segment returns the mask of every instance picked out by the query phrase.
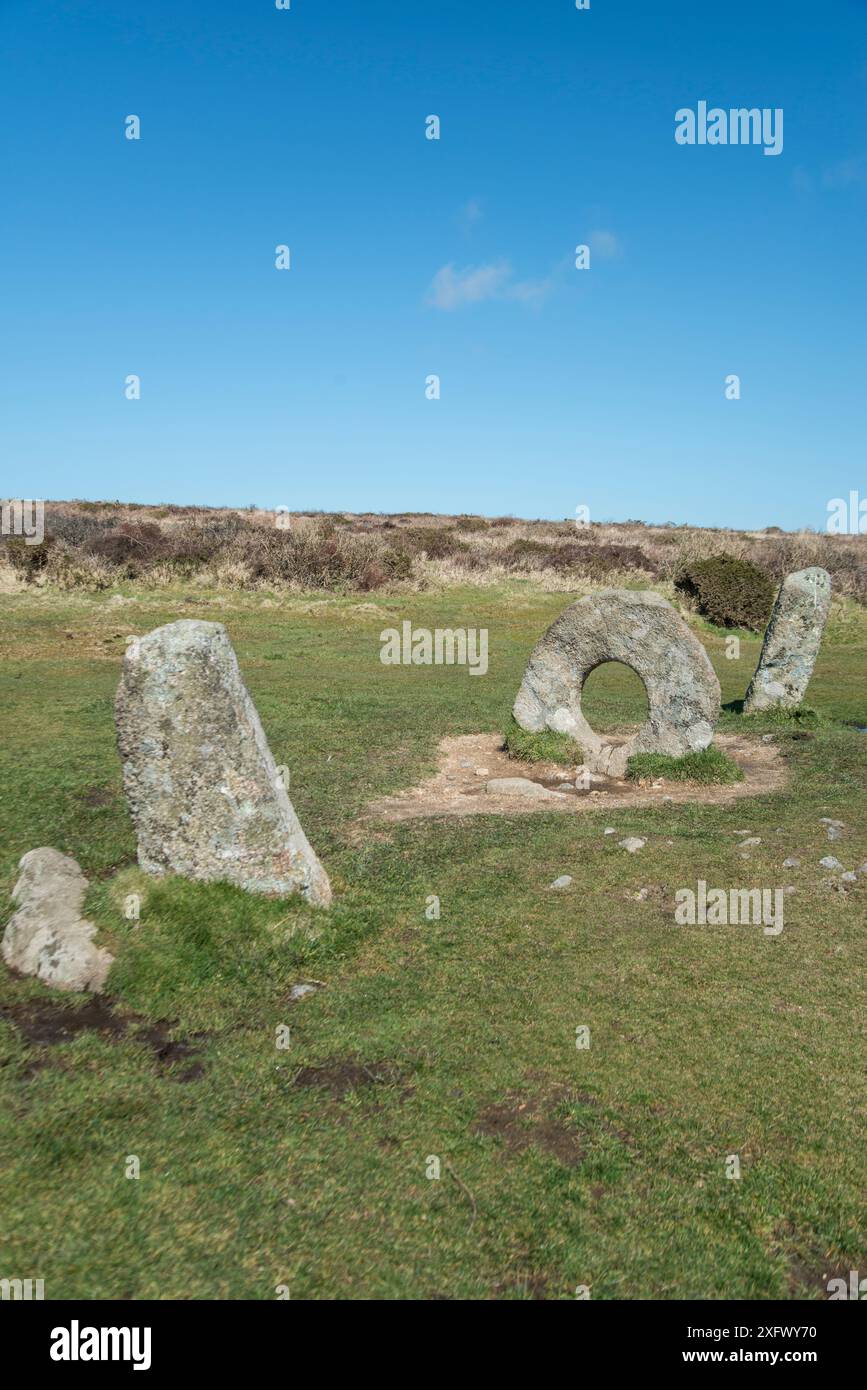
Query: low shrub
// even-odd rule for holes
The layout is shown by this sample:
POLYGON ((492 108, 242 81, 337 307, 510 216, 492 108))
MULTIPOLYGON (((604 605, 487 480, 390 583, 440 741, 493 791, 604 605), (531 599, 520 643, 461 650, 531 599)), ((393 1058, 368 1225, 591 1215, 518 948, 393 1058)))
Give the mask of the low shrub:
POLYGON ((30 584, 46 570, 55 541, 53 536, 45 535, 42 541, 35 544, 29 543, 24 537, 14 536, 7 538, 0 549, 0 557, 4 557, 20 577, 30 584))
POLYGON ((674 578, 675 588, 691 602, 698 613, 720 628, 741 628, 757 632, 763 631, 769 618, 775 591, 774 583, 767 571, 747 560, 722 553, 715 556, 686 563, 674 578))
POLYGON ((443 559, 464 554, 468 548, 453 532, 444 528, 432 527, 407 527, 401 533, 401 541, 413 551, 419 554, 424 553, 428 559, 443 559))
POLYGON ((614 573, 639 570, 655 574, 656 566, 641 548, 632 545, 610 544, 597 546, 579 543, 549 544, 520 537, 507 546, 498 558, 510 568, 553 569, 559 571, 575 571, 595 580, 604 580, 614 573))

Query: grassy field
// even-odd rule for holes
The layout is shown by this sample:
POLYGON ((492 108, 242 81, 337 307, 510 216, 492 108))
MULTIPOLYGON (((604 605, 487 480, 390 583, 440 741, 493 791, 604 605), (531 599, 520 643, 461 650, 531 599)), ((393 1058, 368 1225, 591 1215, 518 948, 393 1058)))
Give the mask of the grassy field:
MULTIPOLYGON (((830 1275, 867 1266, 864 1201, 864 989, 866 876, 845 890, 817 861, 831 852, 850 870, 867 861, 867 737, 852 725, 867 725, 867 615, 850 603, 832 620, 808 696, 819 720, 782 724, 725 711, 719 729, 774 733, 790 775, 784 792, 734 803, 377 825, 356 823, 367 803, 430 772, 441 736, 504 729, 530 648, 571 597, 520 584, 393 596, 328 598, 126 590, 136 601, 35 591, 0 598, 0 683, 4 715, 0 775, 0 924, 23 852, 47 844, 77 858, 91 882, 86 908, 117 958, 108 982, 109 1013, 0 971, 0 1276, 44 1277, 46 1298, 276 1298, 282 1285, 296 1298, 559 1299, 586 1285, 594 1298, 822 1298, 830 1275), (112 706, 126 636, 190 615, 225 622, 278 763, 291 767, 293 803, 336 891, 332 911, 252 898, 230 887, 148 880, 138 870, 114 742, 112 706), (489 628, 490 671, 382 666, 378 633, 407 616, 417 625, 489 628), (780 936, 749 926, 677 927, 673 892, 701 880, 724 887, 792 887, 780 936), (143 895, 140 925, 122 916, 127 893, 143 895), (309 978, 325 987, 293 1004, 291 985, 309 978), (841 840, 829 845, 821 816, 846 822, 841 840), (631 834, 648 841, 635 857, 616 845, 631 834), (745 853, 735 831, 747 829, 762 842, 745 853), (725 1176, 731 1154, 741 1159, 740 1181, 725 1176), (546 889, 562 873, 574 877, 566 891, 546 889), (430 894, 441 900, 439 919, 425 916, 430 894), (580 1027, 590 1028, 590 1048, 575 1046, 580 1027)), ((641 719, 642 689, 613 666, 596 674, 585 712, 602 729, 641 719)), ((760 639, 742 632, 740 659, 725 659, 725 634, 696 621, 729 703, 744 696, 760 639)))

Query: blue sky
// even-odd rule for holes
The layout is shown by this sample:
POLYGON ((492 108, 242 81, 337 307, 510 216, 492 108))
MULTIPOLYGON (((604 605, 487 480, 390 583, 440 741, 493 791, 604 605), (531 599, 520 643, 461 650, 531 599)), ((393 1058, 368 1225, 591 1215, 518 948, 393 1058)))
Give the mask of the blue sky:
POLYGON ((714 5, 601 0, 578 12, 572 0, 294 0, 288 13, 267 0, 210 3, 0 0, 3 215, 0 225, 0 494, 357 510, 423 510, 566 517, 586 503, 592 518, 823 528, 829 498, 866 493, 867 353, 867 4, 862 0, 714 5), (698 104, 784 108, 784 149, 774 158, 755 146, 678 146, 674 111, 698 104), (292 270, 275 270, 275 246, 291 246, 292 270), (590 270, 574 269, 576 244, 591 245, 590 270), (129 373, 141 376, 141 401, 124 398, 129 373), (741 400, 724 398, 727 375, 741 377, 741 400), (141 140, 124 138, 128 114, 141 117, 141 140), (425 117, 440 116, 441 140, 425 139, 425 117), (441 399, 426 399, 425 379, 440 375, 441 399))

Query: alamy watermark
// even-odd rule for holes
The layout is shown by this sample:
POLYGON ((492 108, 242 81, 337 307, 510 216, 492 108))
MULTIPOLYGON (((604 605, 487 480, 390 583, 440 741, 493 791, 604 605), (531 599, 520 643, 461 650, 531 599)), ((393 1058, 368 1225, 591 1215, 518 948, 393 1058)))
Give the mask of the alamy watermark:
POLYGON ((33 545, 41 544, 44 539, 44 501, 11 499, 0 501, 0 535, 22 537, 26 544, 33 545))
POLYGON ((769 889, 708 888, 706 881, 698 880, 696 889, 682 888, 675 891, 675 920, 678 925, 762 925, 765 935, 777 935, 782 932, 784 923, 784 892, 783 888, 769 889))
POLYGON ((395 628, 384 629, 380 635, 381 648, 380 661, 385 665, 467 665, 471 676, 484 675, 488 669, 488 629, 438 629, 414 628, 411 620, 404 620, 400 631, 395 628))
POLYGON ((44 1279, 24 1278, 1 1278, 0 1283, 0 1301, 23 1301, 44 1300, 44 1279))
POLYGON ((675 141, 682 145, 730 145, 763 144, 763 155, 779 155, 783 149, 783 108, 734 108, 727 110, 715 107, 709 109, 706 100, 700 100, 695 111, 690 108, 679 108, 675 114, 675 141))
POLYGON ((850 490, 848 498, 834 498, 827 502, 827 518, 826 529, 829 534, 867 534, 867 497, 861 499, 857 490, 850 490))

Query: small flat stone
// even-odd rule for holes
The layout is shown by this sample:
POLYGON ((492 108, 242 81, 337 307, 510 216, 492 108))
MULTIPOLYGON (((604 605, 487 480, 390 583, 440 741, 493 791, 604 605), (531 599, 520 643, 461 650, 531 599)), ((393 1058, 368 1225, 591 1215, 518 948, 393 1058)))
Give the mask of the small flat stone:
POLYGON ((643 848, 646 844, 646 840, 638 837, 628 837, 618 842, 618 847, 624 848, 628 852, 632 854, 643 848))
POLYGON ((855 871, 846 871, 841 876, 841 881, 846 882, 856 882, 858 876, 855 871))
POLYGON ((827 869, 837 869, 843 867, 837 858, 829 855, 824 857, 819 861, 821 866, 827 869))
POLYGON ((291 1001, 296 1001, 316 992, 320 989, 324 987, 324 982, 311 980, 300 982, 292 986, 289 996, 291 1001))
POLYGON ((20 875, 11 895, 18 908, 8 923, 2 942, 2 954, 7 966, 22 974, 36 976, 49 986, 64 991, 102 991, 114 956, 95 945, 96 925, 80 916, 88 884, 76 861, 48 846, 28 851, 19 862, 20 875))
POLYGON ((800 859, 794 856, 791 856, 783 861, 783 867, 788 868, 795 868, 800 866, 800 859))
POLYGON ((562 875, 556 879, 549 885, 549 889, 559 890, 569 887, 573 880, 571 876, 567 875, 562 875))
POLYGON ((761 844, 761 837, 750 837, 741 841, 741 848, 761 844))
POLYGON ((515 777, 513 778, 494 778, 488 781, 485 788, 487 793, 495 795, 520 796, 541 799, 563 799, 567 794, 551 790, 534 781, 524 778, 515 777))

